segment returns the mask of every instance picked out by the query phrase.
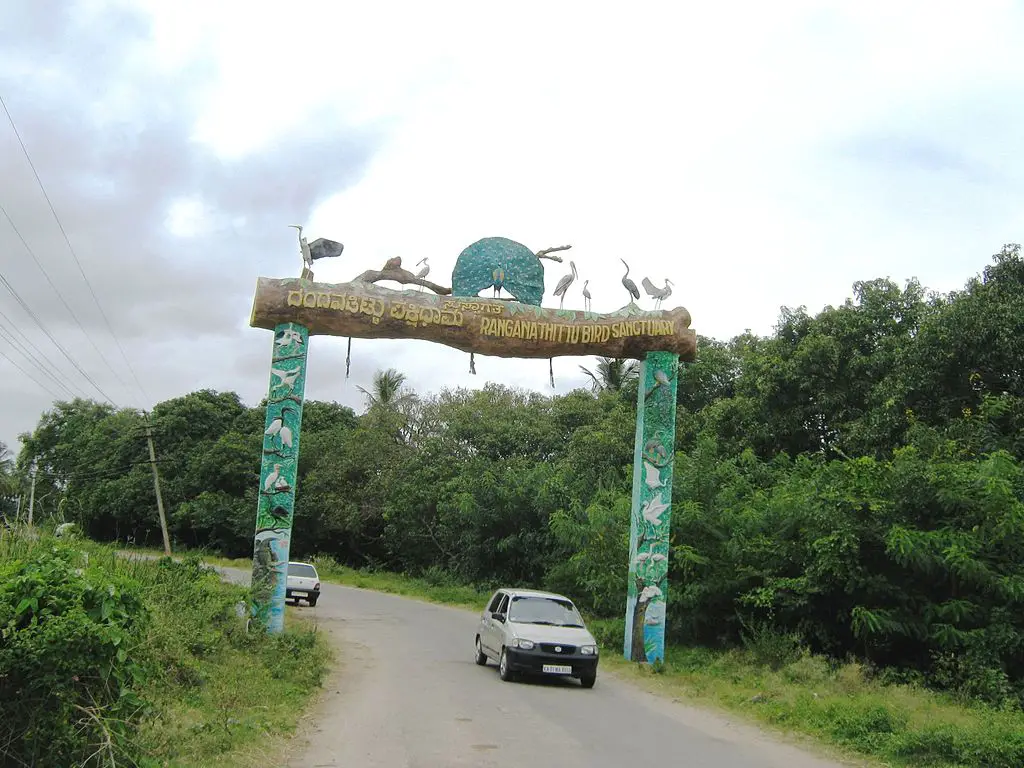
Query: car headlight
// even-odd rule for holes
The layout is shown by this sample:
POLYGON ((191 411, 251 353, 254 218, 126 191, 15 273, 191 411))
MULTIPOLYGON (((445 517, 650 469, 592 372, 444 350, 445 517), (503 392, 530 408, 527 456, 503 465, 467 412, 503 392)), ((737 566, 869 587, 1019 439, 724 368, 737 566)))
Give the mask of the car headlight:
POLYGON ((597 655, 597 645, 584 645, 579 648, 579 652, 583 655, 597 655))
POLYGON ((532 650, 535 646, 535 642, 527 639, 518 638, 514 638, 512 642, 513 647, 516 647, 525 650, 532 650))

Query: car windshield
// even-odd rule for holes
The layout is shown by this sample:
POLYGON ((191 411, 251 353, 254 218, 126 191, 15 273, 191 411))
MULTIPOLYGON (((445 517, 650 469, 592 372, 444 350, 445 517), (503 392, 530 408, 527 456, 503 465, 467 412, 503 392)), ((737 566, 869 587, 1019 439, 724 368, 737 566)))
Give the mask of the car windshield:
POLYGON ((313 566, 307 564, 297 563, 289 563, 288 568, 288 575, 292 576, 312 578, 317 578, 317 573, 313 566))
POLYGON ((518 623, 545 624, 559 626, 582 627, 583 623, 582 618, 571 602, 561 599, 531 596, 527 597, 513 597, 509 612, 509 620, 518 623))

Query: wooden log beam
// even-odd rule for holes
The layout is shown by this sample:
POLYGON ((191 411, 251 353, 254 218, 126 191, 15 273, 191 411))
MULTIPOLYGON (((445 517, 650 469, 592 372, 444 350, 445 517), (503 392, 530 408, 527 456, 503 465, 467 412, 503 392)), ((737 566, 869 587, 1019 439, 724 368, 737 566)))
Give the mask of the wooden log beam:
POLYGON ((682 306, 671 310, 645 311, 633 304, 610 314, 537 307, 498 299, 453 297, 412 290, 394 290, 359 279, 343 284, 318 283, 296 278, 279 279, 259 277, 249 325, 271 330, 281 323, 296 322, 308 328, 309 334, 374 339, 420 339, 483 355, 511 358, 542 358, 595 355, 614 358, 643 359, 649 351, 675 352, 686 362, 696 358, 696 333, 690 328, 691 314, 682 306))

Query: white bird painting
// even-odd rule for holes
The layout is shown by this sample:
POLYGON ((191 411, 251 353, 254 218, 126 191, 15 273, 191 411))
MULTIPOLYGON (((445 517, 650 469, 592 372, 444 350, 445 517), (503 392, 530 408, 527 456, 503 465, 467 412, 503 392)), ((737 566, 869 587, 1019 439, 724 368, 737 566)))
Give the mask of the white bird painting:
POLYGON ((279 350, 279 351, 294 344, 303 344, 302 338, 300 333, 292 328, 288 328, 282 332, 279 338, 277 338, 275 342, 279 350))
POLYGON ((274 464, 274 469, 268 474, 264 484, 264 491, 268 492, 277 485, 278 482, 283 480, 280 474, 281 464, 274 464))
POLYGON ((666 555, 659 553, 653 553, 649 551, 644 551, 642 552, 638 552, 635 558, 635 563, 638 565, 648 562, 657 563, 662 562, 667 560, 666 555))
POLYGON ((283 426, 283 420, 281 416, 277 416, 266 429, 264 435, 273 437, 278 434, 283 426))
POLYGON ((281 410, 281 415, 275 418, 267 428, 264 434, 273 438, 275 437, 281 441, 282 447, 292 447, 293 443, 293 434, 290 428, 284 422, 284 418, 285 414, 294 412, 294 409, 286 407, 281 410))
POLYGON ((639 602, 648 602, 656 597, 662 596, 663 594, 662 590, 655 585, 646 585, 639 595, 639 602))
POLYGON ((645 521, 653 526, 657 526, 661 524, 661 517, 664 512, 669 509, 670 503, 662 501, 662 495, 659 493, 658 495, 643 504, 641 508, 641 514, 645 521))
POLYGON ((271 368, 271 374, 275 376, 281 381, 275 386, 286 387, 291 391, 302 370, 301 365, 293 369, 287 370, 275 368, 271 368))
POLYGON ((660 469, 651 463, 645 460, 643 463, 646 471, 645 476, 645 482, 648 488, 653 489, 665 486, 664 483, 660 476, 660 469))

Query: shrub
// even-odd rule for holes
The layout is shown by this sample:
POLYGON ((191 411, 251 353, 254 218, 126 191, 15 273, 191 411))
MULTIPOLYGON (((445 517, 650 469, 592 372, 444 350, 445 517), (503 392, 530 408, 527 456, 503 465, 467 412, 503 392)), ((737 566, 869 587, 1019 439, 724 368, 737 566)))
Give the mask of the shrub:
POLYGON ((76 552, 57 546, 37 549, 25 559, 13 561, 0 571, 0 709, 6 714, 0 720, 0 744, 7 753, 30 765, 69 765, 133 764, 129 743, 148 707, 138 692, 145 680, 144 668, 135 658, 139 637, 148 620, 137 582, 76 566, 76 552))

